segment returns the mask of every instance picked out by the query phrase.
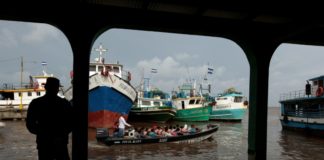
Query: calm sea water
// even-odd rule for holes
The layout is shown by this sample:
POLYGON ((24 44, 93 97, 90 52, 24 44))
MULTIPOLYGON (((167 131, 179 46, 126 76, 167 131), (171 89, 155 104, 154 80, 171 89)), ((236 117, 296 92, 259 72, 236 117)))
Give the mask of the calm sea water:
MULTIPOLYGON (((237 159, 244 160, 248 159, 247 150, 248 117, 246 116, 242 122, 207 122, 221 125, 219 129, 213 136, 213 140, 190 144, 175 144, 171 143, 157 144, 130 145, 112 146, 109 147, 97 144, 93 138, 92 131, 89 131, 89 142, 88 159, 93 160, 120 160, 137 159, 158 160, 167 159, 171 160, 192 159, 235 160, 237 159)), ((324 155, 324 139, 315 137, 308 136, 290 131, 282 131, 279 119, 279 108, 269 108, 268 115, 268 128, 267 159, 276 160, 304 160, 323 159, 324 155)), ((31 134, 26 130, 24 121, 5 121, 7 127, 0 129, 0 159, 7 160, 33 160, 37 159, 37 150, 35 144, 35 136, 31 134)), ((152 125, 148 123, 131 123, 135 126, 144 125, 152 125)), ((195 123, 202 126, 208 123, 195 123)), ((185 123, 176 123, 180 125, 185 123)))

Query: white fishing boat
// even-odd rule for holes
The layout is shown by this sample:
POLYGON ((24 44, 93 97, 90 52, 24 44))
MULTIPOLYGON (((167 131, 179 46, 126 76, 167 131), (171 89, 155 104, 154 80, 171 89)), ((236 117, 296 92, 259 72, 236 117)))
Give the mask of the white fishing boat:
POLYGON ((237 121, 241 121, 244 117, 248 107, 248 102, 246 97, 240 92, 236 92, 235 90, 231 91, 231 88, 225 92, 217 96, 215 99, 216 104, 212 106, 210 114, 210 119, 213 120, 237 121))
POLYGON ((1 86, 0 91, 0 119, 9 119, 22 118, 26 118, 26 115, 29 103, 34 99, 42 96, 45 95, 45 90, 44 86, 48 77, 53 77, 53 74, 47 74, 44 66, 47 64, 44 62, 42 62, 43 68, 43 74, 41 75, 30 76, 30 78, 29 83, 25 83, 21 82, 20 84, 5 83, 1 86))

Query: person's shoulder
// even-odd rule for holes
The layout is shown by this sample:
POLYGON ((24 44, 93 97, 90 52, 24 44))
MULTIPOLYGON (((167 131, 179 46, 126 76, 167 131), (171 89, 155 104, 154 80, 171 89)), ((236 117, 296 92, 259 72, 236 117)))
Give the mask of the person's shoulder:
POLYGON ((31 102, 32 103, 36 103, 40 102, 44 100, 44 99, 43 95, 42 97, 38 97, 33 99, 31 102))
POLYGON ((63 103, 67 105, 71 105, 71 104, 67 99, 60 97, 57 98, 62 102, 60 103, 63 103))

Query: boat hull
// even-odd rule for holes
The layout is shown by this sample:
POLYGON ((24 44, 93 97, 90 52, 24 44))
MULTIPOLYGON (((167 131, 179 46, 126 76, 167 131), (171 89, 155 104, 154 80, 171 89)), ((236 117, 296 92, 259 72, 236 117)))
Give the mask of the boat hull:
POLYGON ((227 109, 211 110, 209 118, 212 120, 221 120, 236 121, 240 121, 244 118, 246 111, 246 109, 244 108, 239 108, 235 109, 227 109))
POLYGON ((126 96, 114 89, 110 87, 105 86, 101 86, 96 88, 95 88, 89 92, 89 103, 88 107, 89 114, 88 112, 89 119, 88 123, 89 127, 97 128, 102 127, 108 127, 108 128, 112 127, 114 123, 118 121, 118 119, 122 113, 129 113, 130 110, 133 104, 133 101, 126 96))
POLYGON ((181 121, 208 121, 209 119, 209 106, 205 106, 205 107, 192 108, 188 109, 183 109, 177 110, 176 117, 175 115, 174 120, 181 121))
POLYGON ((324 137, 324 120, 322 119, 316 118, 318 119, 313 118, 309 118, 295 117, 287 117, 287 119, 284 119, 283 116, 282 117, 280 120, 283 129, 291 130, 295 130, 303 132, 321 136, 322 137, 324 137))
MULTIPOLYGON (((105 144, 109 146, 112 145, 121 145, 138 144, 157 143, 164 143, 168 142, 175 143, 194 143, 199 142, 205 140, 209 138, 218 130, 218 126, 216 125, 210 125, 210 126, 207 130, 192 134, 190 134, 179 136, 162 137, 152 138, 114 138, 98 135, 98 130, 97 133, 97 141, 105 144)), ((100 131, 100 135, 101 134, 105 132, 100 131)))
POLYGON ((141 107, 143 108, 136 109, 132 108, 129 114, 129 120, 132 121, 147 121, 163 123, 171 119, 176 115, 176 111, 173 109, 162 109, 156 108, 158 109, 152 109, 152 107, 141 107))
MULTIPOLYGON (((125 113, 128 118, 128 114, 135 100, 136 92, 134 88, 128 83, 122 79, 114 75, 104 76, 100 74, 95 74, 89 77, 89 89, 88 112, 88 127, 95 128, 100 128, 104 127, 109 128, 113 127, 115 122, 117 122, 121 114, 125 113)), ((72 100, 73 87, 71 87, 65 92, 65 96, 68 100, 72 100)))

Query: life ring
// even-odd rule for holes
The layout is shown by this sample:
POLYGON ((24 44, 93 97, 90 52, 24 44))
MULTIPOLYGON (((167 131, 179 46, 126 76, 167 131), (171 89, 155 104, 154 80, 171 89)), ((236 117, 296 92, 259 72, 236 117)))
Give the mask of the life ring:
POLYGON ((244 106, 248 106, 248 101, 244 101, 243 104, 244 106))
POLYGON ((322 86, 318 87, 318 88, 316 92, 316 96, 318 97, 323 95, 324 91, 323 87, 322 86))
POLYGON ((129 130, 128 135, 130 137, 134 137, 135 135, 135 130, 134 129, 130 131, 129 130))

